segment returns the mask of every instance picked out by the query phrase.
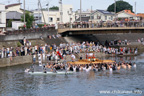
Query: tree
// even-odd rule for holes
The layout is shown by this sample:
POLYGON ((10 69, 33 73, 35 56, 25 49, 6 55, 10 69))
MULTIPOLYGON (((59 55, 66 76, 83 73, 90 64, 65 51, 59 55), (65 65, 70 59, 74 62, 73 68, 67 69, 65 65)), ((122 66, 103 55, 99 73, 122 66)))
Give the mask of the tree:
MULTIPOLYGON (((133 6, 129 4, 129 3, 122 0, 118 1, 116 1, 116 13, 121 11, 124 10, 131 10, 133 13, 133 6)), ((114 12, 115 4, 114 2, 112 5, 110 5, 107 9, 107 11, 114 12)))
MULTIPOLYGON (((26 11, 25 16, 26 27, 28 28, 32 27, 33 22, 34 20, 34 16, 29 13, 31 12, 26 11)), ((24 22, 24 15, 21 16, 21 21, 24 22)))
POLYGON ((13 20, 11 18, 9 21, 8 19, 8 23, 7 27, 12 27, 12 22, 13 20))
POLYGON ((54 6, 49 8, 51 10, 59 10, 59 7, 58 6, 54 6))

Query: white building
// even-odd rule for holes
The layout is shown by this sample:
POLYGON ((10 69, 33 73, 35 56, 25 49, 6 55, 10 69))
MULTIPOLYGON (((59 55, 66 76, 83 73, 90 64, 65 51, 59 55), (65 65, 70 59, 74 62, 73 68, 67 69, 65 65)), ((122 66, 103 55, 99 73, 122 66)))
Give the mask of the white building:
POLYGON ((136 14, 131 12, 131 10, 124 10, 117 13, 117 18, 122 19, 128 19, 132 20, 132 19, 136 20, 140 20, 140 16, 139 16, 136 14))
POLYGON ((6 12, 15 11, 23 14, 23 9, 21 9, 21 4, 23 3, 16 3, 12 4, 6 5, 6 12))
MULTIPOLYGON (((50 10, 49 12, 46 10, 45 10, 42 12, 37 10, 36 10, 32 12, 34 13, 33 14, 35 19, 35 23, 36 23, 40 24, 38 23, 42 24, 46 23, 47 24, 56 24, 60 23, 60 11, 59 10, 55 11, 57 10, 53 11, 55 10, 50 10), (43 13, 43 16, 42 14, 43 13)), ((71 18, 71 22, 74 22, 75 21, 75 17, 74 12, 73 12, 69 14, 68 15, 68 10, 70 13, 70 8, 72 11, 72 8, 73 10, 72 5, 63 5, 63 20, 62 18, 63 23, 67 23, 70 22, 70 18, 71 18)))
POLYGON ((24 22, 18 21, 12 21, 12 28, 15 30, 19 30, 19 27, 24 26, 24 22))
POLYGON ((0 31, 4 31, 4 29, 6 26, 6 18, 5 5, 1 4, 0 4, 0 31))
MULTIPOLYGON (((87 11, 82 11, 81 13, 81 17, 90 17, 91 15, 92 10, 85 10, 87 11)), ((78 9, 75 13, 75 18, 78 19, 80 18, 80 10, 78 9)))
POLYGON ((93 22, 98 22, 103 21, 104 22, 109 21, 113 21, 115 17, 115 14, 105 10, 96 10, 96 11, 92 13, 93 18, 93 22))
POLYGON ((33 14, 35 19, 35 23, 37 23, 37 24, 44 24, 45 22, 46 24, 55 24, 61 20, 59 20, 60 19, 59 11, 49 11, 49 13, 48 13, 48 11, 45 10, 43 11, 43 15, 42 14, 41 10, 40 12, 38 10, 33 11, 33 14), (49 21, 48 21, 48 14, 49 14, 49 21), (45 15, 43 16, 43 15, 45 15), (40 17, 39 17, 40 16, 40 17))
POLYGON ((75 13, 73 11, 73 6, 71 5, 63 5, 63 23, 67 23, 70 22, 70 19, 72 23, 73 22, 75 21, 75 13), (69 12, 68 13, 68 11, 69 11, 69 12))

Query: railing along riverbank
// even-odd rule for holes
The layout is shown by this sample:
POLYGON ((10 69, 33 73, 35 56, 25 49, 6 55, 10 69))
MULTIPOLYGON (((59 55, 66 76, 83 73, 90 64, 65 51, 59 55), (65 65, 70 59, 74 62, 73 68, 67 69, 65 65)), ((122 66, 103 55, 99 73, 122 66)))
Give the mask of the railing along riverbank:
POLYGON ((46 27, 44 28, 35 28, 29 29, 17 30, 11 31, 7 31, 3 34, 10 35, 23 33, 29 33, 40 32, 53 31, 55 30, 55 27, 46 27))

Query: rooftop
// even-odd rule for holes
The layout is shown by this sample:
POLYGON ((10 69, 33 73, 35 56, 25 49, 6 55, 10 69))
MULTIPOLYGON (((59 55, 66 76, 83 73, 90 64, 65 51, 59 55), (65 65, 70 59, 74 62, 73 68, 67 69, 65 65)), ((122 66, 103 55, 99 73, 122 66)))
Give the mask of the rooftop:
POLYGON ((6 8, 14 6, 21 5, 23 3, 13 3, 15 4, 10 4, 5 6, 6 8))
POLYGON ((137 15, 133 13, 132 14, 131 10, 123 10, 124 12, 129 14, 132 15, 137 15))
POLYGON ((15 19, 20 20, 22 15, 23 14, 16 11, 11 11, 7 13, 6 14, 6 19, 15 19))
POLYGON ((143 18, 144 18, 144 13, 138 13, 137 16, 139 16, 143 18))
POLYGON ((114 15, 114 13, 104 10, 99 10, 99 9, 94 12, 95 14, 97 11, 103 13, 101 14, 110 15, 114 15))

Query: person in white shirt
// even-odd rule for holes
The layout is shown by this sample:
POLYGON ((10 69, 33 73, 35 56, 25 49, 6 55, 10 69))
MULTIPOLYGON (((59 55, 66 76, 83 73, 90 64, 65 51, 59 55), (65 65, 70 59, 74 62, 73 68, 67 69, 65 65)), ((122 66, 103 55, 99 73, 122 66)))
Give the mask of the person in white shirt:
POLYGON ((42 59, 41 54, 38 54, 38 56, 39 66, 42 66, 42 59))
POLYGON ((56 53, 55 58, 55 63, 59 62, 58 61, 58 55, 56 53))
POLYGON ((34 52, 33 57, 33 64, 37 63, 36 62, 36 56, 34 52))
POLYGON ((71 56, 72 62, 74 62, 76 57, 75 56, 73 53, 71 56))
POLYGON ((45 54, 44 53, 42 54, 43 62, 45 62, 45 54))
POLYGON ((25 45, 24 49, 25 51, 25 55, 27 55, 27 47, 25 45))

